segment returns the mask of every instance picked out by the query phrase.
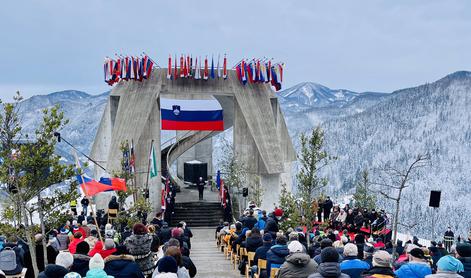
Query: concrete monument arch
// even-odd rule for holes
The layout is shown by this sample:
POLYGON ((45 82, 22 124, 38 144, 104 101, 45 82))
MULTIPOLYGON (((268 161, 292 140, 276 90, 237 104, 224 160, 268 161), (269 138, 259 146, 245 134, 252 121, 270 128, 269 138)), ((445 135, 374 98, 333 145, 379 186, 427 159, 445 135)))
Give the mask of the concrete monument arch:
MULTIPOLYGON (((154 69, 150 78, 141 82, 135 81, 121 81, 112 89, 93 144, 91 154, 92 158, 103 163, 108 172, 121 169, 122 154, 119 147, 123 141, 133 139, 136 157, 136 179, 138 185, 144 185, 146 181, 149 149, 151 140, 155 140, 154 147, 157 153, 157 157, 161 157, 161 140, 160 97, 194 99, 216 98, 223 108, 224 130, 233 127, 233 138, 234 152, 238 160, 244 163, 251 173, 257 173, 261 178, 261 183, 264 188, 264 202, 262 208, 271 208, 278 200, 281 182, 291 183, 291 163, 296 160, 296 155, 276 96, 268 84, 241 84, 234 70, 229 70, 227 79, 198 80, 181 78, 176 80, 167 80, 166 75, 167 69, 154 69)), ((219 132, 197 131, 190 134, 168 157, 169 166, 184 152, 201 141, 213 136, 219 132)), ((149 180, 149 193, 153 211, 158 211, 160 207, 161 178, 159 171, 159 176, 149 180)), ((101 176, 101 169, 95 166, 95 176, 101 176)))

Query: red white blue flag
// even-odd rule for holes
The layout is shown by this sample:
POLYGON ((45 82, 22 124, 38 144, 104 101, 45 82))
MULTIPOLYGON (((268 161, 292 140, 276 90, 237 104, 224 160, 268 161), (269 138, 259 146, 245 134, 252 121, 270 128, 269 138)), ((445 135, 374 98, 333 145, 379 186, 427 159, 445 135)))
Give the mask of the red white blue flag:
POLYGON ((202 100, 193 100, 173 99, 161 98, 160 104, 161 108, 162 130, 209 130, 220 131, 224 130, 223 114, 223 110, 218 101, 214 99, 202 100))

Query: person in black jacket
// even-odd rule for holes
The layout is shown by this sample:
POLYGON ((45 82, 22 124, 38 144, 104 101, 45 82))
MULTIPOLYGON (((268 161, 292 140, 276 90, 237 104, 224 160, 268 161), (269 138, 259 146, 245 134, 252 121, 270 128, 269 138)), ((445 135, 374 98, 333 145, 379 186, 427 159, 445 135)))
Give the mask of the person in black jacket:
POLYGON ((465 278, 471 278, 471 244, 469 243, 458 243, 456 247, 456 256, 459 261, 461 261, 464 267, 464 272, 460 272, 457 274, 459 274, 465 278))
POLYGON ((249 213, 246 217, 244 217, 242 224, 243 222, 243 227, 245 227, 249 229, 252 229, 255 225, 257 223, 257 219, 255 218, 253 214, 254 214, 254 210, 250 208, 249 213))
POLYGON ((205 182, 202 177, 199 177, 197 184, 197 186, 199 194, 199 200, 202 201, 203 199, 203 194, 204 190, 205 182))
POLYGON ((89 245, 87 242, 83 241, 78 244, 77 243, 76 253, 72 256, 74 257, 73 264, 70 269, 71 271, 79 273, 82 277, 85 277, 88 270, 89 270, 89 266, 90 258, 88 254, 90 250, 89 245))
MULTIPOLYGON (((85 215, 86 216, 88 211, 89 201, 88 197, 86 196, 84 196, 81 201, 83 215, 85 215)), ((80 221, 79 223, 81 223, 80 221)))
POLYGON ((117 251, 111 255, 108 256, 105 260, 105 265, 104 270, 107 274, 116 278, 144 278, 144 276, 138 265, 134 260, 133 256, 129 255, 129 253, 124 245, 117 247, 117 251))
POLYGON ((247 252, 254 252, 258 249, 257 248, 263 245, 263 242, 262 237, 258 228, 253 228, 249 237, 246 239, 245 244, 243 244, 247 250, 247 252))
POLYGON ((112 197, 108 205, 108 209, 119 209, 119 203, 117 201, 116 196, 112 196, 112 197))
POLYGON ((328 195, 324 203, 323 204, 323 210, 324 222, 328 222, 329 220, 330 214, 333 207, 333 203, 329 196, 328 195))

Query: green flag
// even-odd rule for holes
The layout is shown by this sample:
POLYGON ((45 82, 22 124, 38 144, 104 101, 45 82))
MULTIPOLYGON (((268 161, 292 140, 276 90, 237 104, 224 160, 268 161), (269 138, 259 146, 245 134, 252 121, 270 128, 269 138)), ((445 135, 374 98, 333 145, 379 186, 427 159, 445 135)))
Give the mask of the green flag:
POLYGON ((149 175, 150 173, 150 178, 156 177, 158 174, 157 168, 157 164, 155 152, 154 146, 152 144, 152 147, 149 160, 150 160, 150 170, 149 175))

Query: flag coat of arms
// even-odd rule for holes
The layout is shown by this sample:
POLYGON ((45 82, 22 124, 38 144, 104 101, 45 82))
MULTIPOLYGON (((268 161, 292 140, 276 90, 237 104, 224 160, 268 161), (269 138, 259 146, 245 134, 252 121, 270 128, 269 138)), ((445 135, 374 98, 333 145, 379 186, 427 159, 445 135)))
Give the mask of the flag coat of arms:
POLYGON ((158 175, 157 164, 156 156, 154 147, 152 144, 152 146, 149 159, 150 165, 149 174, 150 178, 156 177, 158 175))
POLYGON ((224 130, 223 113, 222 107, 216 99, 198 100, 171 99, 161 98, 160 103, 161 108, 162 130, 209 130, 220 131, 224 130))

